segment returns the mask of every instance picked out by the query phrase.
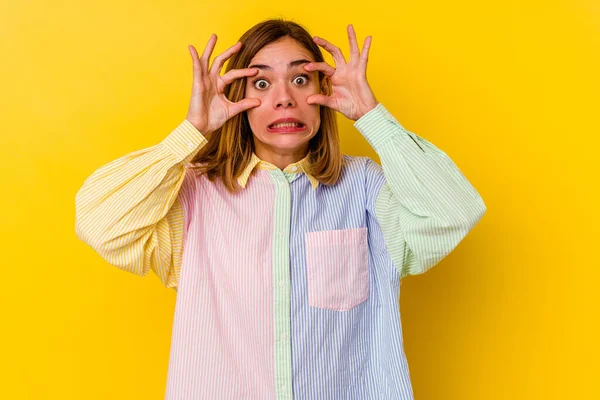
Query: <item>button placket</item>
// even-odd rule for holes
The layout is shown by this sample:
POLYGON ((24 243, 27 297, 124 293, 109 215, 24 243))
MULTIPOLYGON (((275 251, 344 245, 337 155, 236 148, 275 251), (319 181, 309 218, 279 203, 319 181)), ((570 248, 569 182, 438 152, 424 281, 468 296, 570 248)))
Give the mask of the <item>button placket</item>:
POLYGON ((278 388, 278 396, 286 399, 292 397, 291 380, 292 373, 291 368, 292 363, 289 342, 289 333, 286 327, 290 325, 290 287, 291 283, 289 273, 289 245, 288 241, 290 236, 291 182, 296 174, 292 173, 292 166, 285 171, 275 169, 270 171, 275 187, 275 224, 273 232, 273 270, 274 310, 276 327, 280 325, 281 329, 276 331, 273 338, 275 345, 275 356, 282 367, 275 369, 275 380, 278 388))

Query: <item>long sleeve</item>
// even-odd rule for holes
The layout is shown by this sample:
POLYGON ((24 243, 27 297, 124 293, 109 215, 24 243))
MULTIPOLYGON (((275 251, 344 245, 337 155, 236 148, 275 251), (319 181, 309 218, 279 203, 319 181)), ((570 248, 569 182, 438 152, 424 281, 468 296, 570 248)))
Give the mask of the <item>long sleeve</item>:
POLYGON ((375 199, 375 213, 383 234, 388 249, 401 278, 406 276, 424 273, 440 261, 453 250, 484 215, 486 207, 481 197, 455 164, 445 153, 426 140, 403 128, 381 103, 354 123, 355 128, 362 134, 380 157, 381 167, 369 159, 367 169, 373 171, 382 170, 385 180, 375 199))
POLYGON ((145 277, 151 269, 156 273, 165 287, 176 289, 181 265, 184 239, 184 217, 182 200, 179 196, 186 173, 186 165, 208 141, 189 121, 185 120, 161 142, 151 147, 130 153, 99 168, 88 177, 76 195, 76 218, 75 229, 77 237, 88 244, 110 264, 129 272, 145 277))

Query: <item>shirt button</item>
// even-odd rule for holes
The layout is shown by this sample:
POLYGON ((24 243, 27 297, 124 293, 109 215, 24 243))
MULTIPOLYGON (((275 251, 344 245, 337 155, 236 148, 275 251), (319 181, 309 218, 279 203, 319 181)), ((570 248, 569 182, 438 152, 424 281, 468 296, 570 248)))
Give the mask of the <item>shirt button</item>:
POLYGON ((285 232, 284 231, 280 231, 279 234, 282 238, 285 234, 285 232))
POLYGON ((195 147, 193 143, 191 142, 188 143, 188 148, 190 151, 194 149, 195 147))
POLYGON ((295 170, 296 172, 298 168, 297 167, 297 166, 294 166, 290 169, 295 172, 295 170))
POLYGON ((283 288, 285 286, 285 282, 286 281, 282 280, 279 282, 279 286, 283 288))
POLYGON ((286 389, 284 386, 281 391, 282 395, 286 395, 286 389))
POLYGON ((286 335, 287 334, 283 333, 280 335, 280 340, 284 341, 286 339, 286 335))

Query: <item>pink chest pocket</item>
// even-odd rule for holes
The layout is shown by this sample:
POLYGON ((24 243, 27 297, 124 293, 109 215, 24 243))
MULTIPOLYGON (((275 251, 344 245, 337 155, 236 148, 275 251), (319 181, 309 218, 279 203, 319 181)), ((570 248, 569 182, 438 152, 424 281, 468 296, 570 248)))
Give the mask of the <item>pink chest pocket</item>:
POLYGON ((369 294, 368 248, 367 235, 367 227, 358 228, 309 232, 305 233, 307 274, 308 280, 308 300, 310 306, 320 308, 341 311, 352 309, 367 299, 369 294))

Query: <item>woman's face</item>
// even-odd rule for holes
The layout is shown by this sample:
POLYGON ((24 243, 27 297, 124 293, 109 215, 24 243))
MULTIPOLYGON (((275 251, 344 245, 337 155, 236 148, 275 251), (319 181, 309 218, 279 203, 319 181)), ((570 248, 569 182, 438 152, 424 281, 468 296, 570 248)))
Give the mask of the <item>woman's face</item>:
POLYGON ((310 95, 319 93, 318 71, 307 72, 304 67, 307 63, 315 61, 310 52, 288 36, 262 48, 251 61, 248 68, 259 68, 258 74, 247 78, 245 97, 261 99, 261 105, 247 111, 248 120, 254 136, 255 152, 261 159, 269 160, 270 155, 275 155, 300 159, 307 153, 309 140, 315 135, 320 126, 320 105, 309 104, 305 101, 310 95), (272 127, 273 122, 283 118, 293 118, 301 122, 302 126, 289 126, 272 127))

